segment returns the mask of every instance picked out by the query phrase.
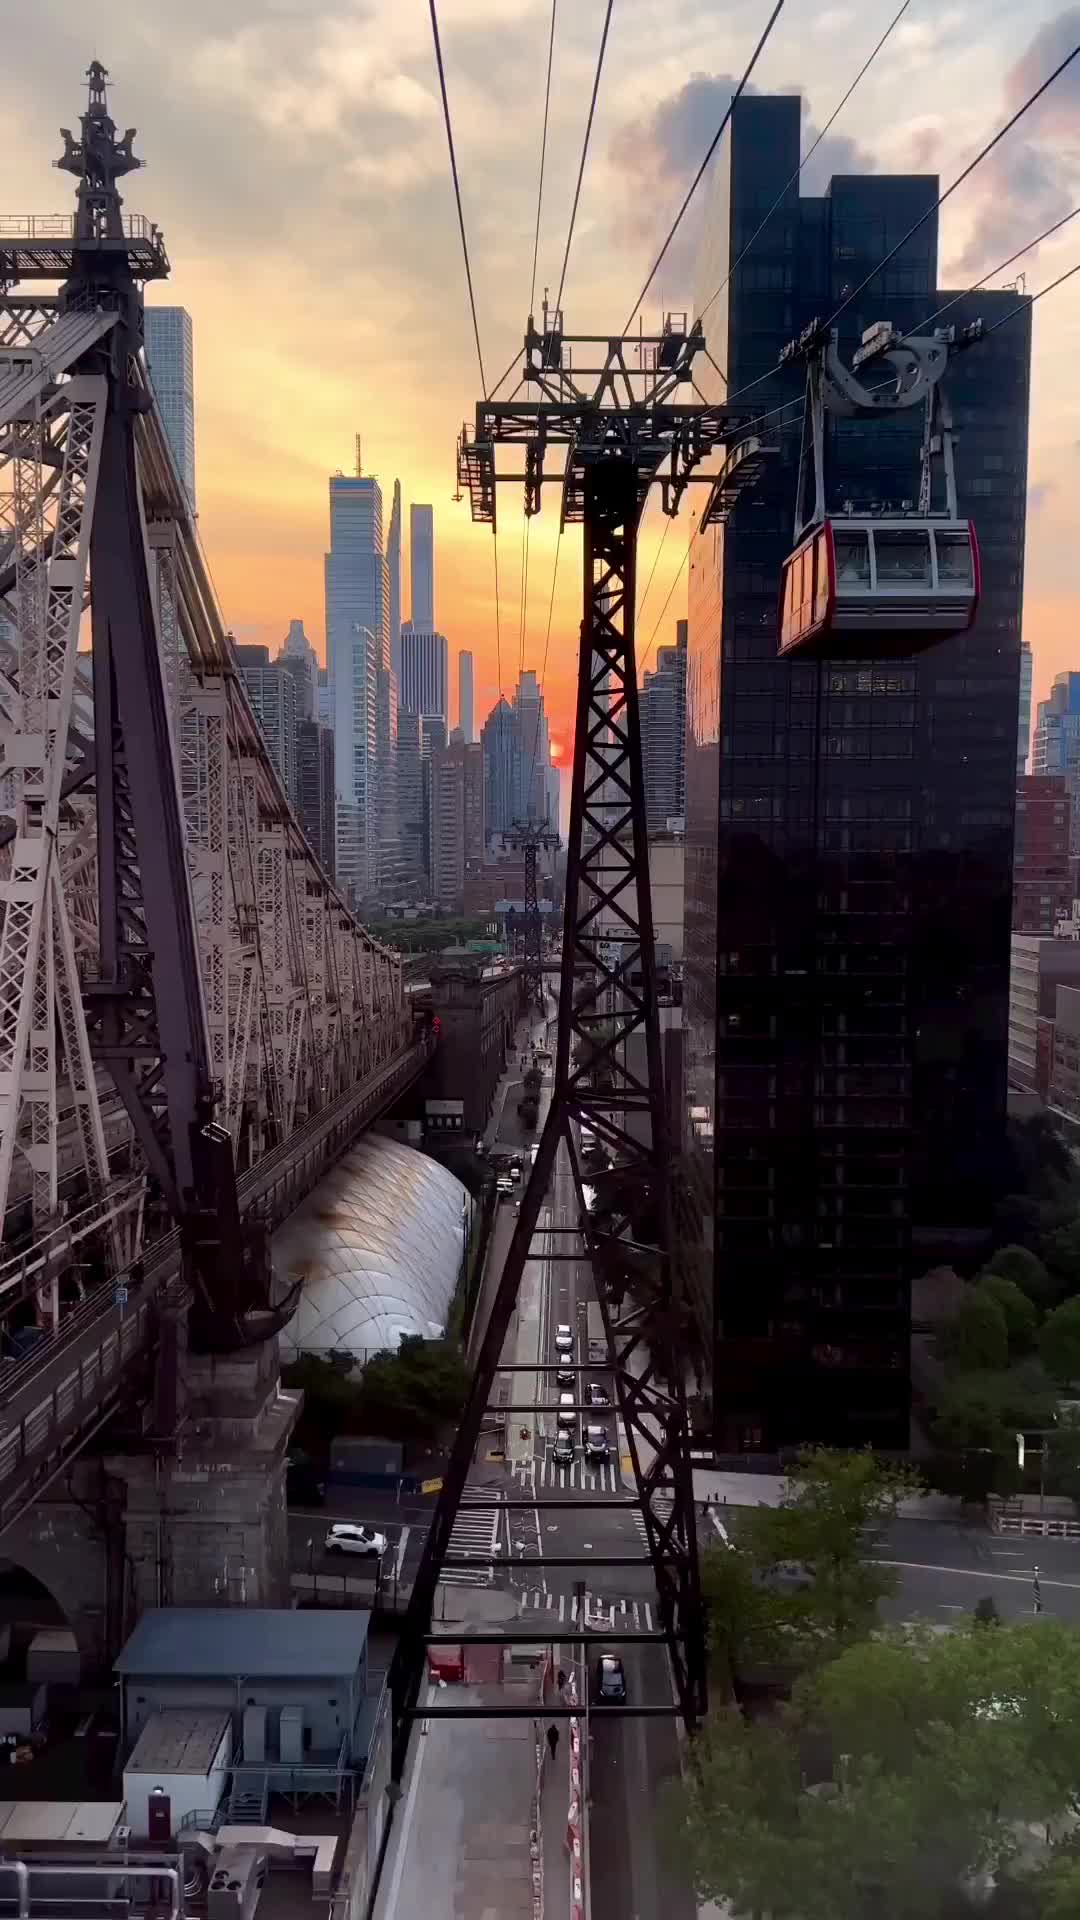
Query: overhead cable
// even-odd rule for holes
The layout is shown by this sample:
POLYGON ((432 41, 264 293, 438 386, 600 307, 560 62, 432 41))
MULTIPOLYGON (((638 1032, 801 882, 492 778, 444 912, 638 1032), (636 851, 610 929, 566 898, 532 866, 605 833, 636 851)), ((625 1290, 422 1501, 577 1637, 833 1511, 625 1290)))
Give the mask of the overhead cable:
POLYGON ((785 0, 776 0, 773 9, 721 121, 679 209, 635 303, 622 330, 624 336, 628 333, 684 216, 730 120, 733 110, 749 81, 774 25, 785 4, 785 0))
POLYGON ((607 0, 606 8, 584 138, 570 218, 555 307, 556 314, 561 310, 563 293, 583 178, 589 146, 614 1, 607 0))
POLYGON ((1034 248, 1080 215, 1080 206, 1052 224, 973 283, 922 320, 908 332, 920 333, 963 300, 986 286, 987 282, 1034 248))
POLYGON ((825 332, 831 328, 851 304, 870 286, 873 281, 943 205, 1038 101, 1080 53, 1079 43, 1024 102, 951 183, 933 204, 924 211, 903 236, 864 278, 859 284, 848 292, 824 325, 825 332))
POLYGON ((541 147, 533 257, 528 311, 532 315, 534 308, 538 254, 547 141, 554 41, 556 21, 557 0, 552 0, 541 147))
POLYGON ((464 261, 471 314, 482 390, 486 400, 487 388, 479 331, 470 260, 463 211, 459 180, 436 9, 436 0, 429 0, 429 7, 445 124, 464 261))
POLYGON ((792 188, 797 182, 817 148, 828 133, 907 10, 912 0, 904 0, 828 119, 799 162, 796 168, 715 291, 704 304, 698 315, 698 322, 703 321, 711 306, 728 285, 736 271, 792 188))

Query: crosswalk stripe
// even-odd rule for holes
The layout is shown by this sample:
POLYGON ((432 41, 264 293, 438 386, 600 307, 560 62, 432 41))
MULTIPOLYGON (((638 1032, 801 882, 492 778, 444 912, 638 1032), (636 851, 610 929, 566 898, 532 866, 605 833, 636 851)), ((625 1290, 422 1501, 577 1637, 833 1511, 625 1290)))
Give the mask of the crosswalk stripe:
MULTIPOLYGON (((609 1597, 588 1596, 588 1619, 596 1621, 598 1610, 602 1608, 611 1631, 615 1630, 616 1623, 636 1631, 654 1629, 653 1607, 650 1601, 624 1597, 609 1597)), ((558 1614, 559 1624, 565 1623, 567 1618, 567 1597, 563 1592, 557 1596, 534 1587, 522 1595, 519 1603, 521 1612, 558 1614)), ((569 1607, 569 1623, 576 1624, 578 1617, 578 1598, 572 1595, 569 1607)), ((603 1621, 595 1626, 599 1635, 604 1631, 603 1621)))
MULTIPOLYGON (((495 1553, 498 1549, 498 1535, 502 1517, 502 1508, 473 1513, 458 1510, 449 1542, 450 1551, 457 1554, 476 1553, 495 1553)), ((443 1584, 487 1587, 493 1585, 494 1571, 490 1566, 476 1568, 454 1566, 444 1568, 439 1577, 443 1584)))

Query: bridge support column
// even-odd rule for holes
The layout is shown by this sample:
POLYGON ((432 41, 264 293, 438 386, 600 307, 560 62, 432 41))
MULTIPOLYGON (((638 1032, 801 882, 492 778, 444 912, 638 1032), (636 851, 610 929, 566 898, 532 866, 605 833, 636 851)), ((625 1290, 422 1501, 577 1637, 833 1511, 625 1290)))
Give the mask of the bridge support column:
POLYGON ((137 1615, 149 1606, 288 1606, 290 1597, 285 1482, 287 1444, 302 1405, 302 1395, 281 1389, 276 1340, 225 1356, 189 1354, 184 1363, 186 1410, 177 1445, 154 1454, 128 1455, 110 1462, 110 1470, 127 1483, 126 1541, 137 1615))

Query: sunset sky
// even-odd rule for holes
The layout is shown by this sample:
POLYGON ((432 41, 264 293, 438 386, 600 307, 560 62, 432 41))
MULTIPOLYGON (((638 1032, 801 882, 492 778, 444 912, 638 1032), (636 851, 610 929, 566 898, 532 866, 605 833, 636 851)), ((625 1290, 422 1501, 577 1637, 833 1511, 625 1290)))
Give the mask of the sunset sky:
MULTIPOLYGON (((355 432, 386 491, 435 504, 438 618, 452 646, 475 649, 478 710, 485 712, 498 691, 492 537, 453 502, 455 433, 477 399, 477 376, 425 0, 34 0, 0 0, 0 31, 10 79, 2 138, 4 213, 67 211, 72 182, 50 171, 62 125, 76 126, 90 57, 110 68, 112 112, 121 128, 134 124, 147 171, 126 181, 126 205, 164 226, 174 277, 151 297, 188 307, 195 328, 197 465, 202 535, 227 619, 240 639, 277 643, 296 616, 323 653, 322 556, 327 539, 327 475, 352 468, 355 432)), ((607 329, 622 322, 769 11, 761 0, 617 0, 564 303, 571 330, 607 329)), ((1080 12, 1037 0, 917 0, 815 157, 805 185, 818 191, 831 171, 938 171, 946 182, 1080 37, 1080 12)), ((550 0, 441 0, 439 13, 489 381, 501 373, 522 333, 527 308, 550 0)), ((1025 636, 1035 647, 1037 697, 1060 667, 1078 665, 1075 496, 1080 475, 1080 274, 1035 310, 1025 636)), ((1080 62, 942 212, 942 281, 964 285, 1080 201, 1080 62)), ((895 10, 897 0, 825 6, 789 0, 754 78, 762 91, 804 89, 811 125, 822 125, 895 10)), ((564 0, 559 9, 538 288, 557 279, 605 0, 564 0)), ((566 740, 578 613, 580 542, 575 532, 564 539, 546 688, 556 737, 566 740)), ((519 659, 521 509, 508 490, 500 503, 501 681, 511 688, 519 659)), ((525 664, 540 669, 557 530, 555 495, 532 529, 525 664)), ((1080 220, 1022 263, 1032 293, 1080 258, 1080 220)), ((685 547, 685 526, 669 536, 640 624, 647 641, 685 547)), ((689 306, 693 231, 660 276, 656 306, 689 306)), ((640 577, 646 579, 662 522, 656 512, 644 527, 640 577)), ((686 597, 680 582, 657 639, 668 640, 686 597)))

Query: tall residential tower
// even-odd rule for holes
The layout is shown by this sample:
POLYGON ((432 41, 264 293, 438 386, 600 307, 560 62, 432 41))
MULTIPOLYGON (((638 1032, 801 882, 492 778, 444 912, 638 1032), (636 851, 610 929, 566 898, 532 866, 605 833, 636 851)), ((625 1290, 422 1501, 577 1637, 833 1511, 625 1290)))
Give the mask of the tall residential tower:
POLYGON ((332 687, 337 813, 337 879, 357 904, 378 890, 381 835, 378 771, 381 729, 379 723, 379 673, 389 671, 390 622, 388 569, 383 544, 382 493, 375 476, 338 474, 329 482, 331 547, 325 558, 326 625, 328 662, 332 687))
POLYGON ((144 312, 144 343, 151 381, 165 430, 192 513, 196 511, 195 450, 192 320, 189 313, 183 307, 146 305, 144 312))

